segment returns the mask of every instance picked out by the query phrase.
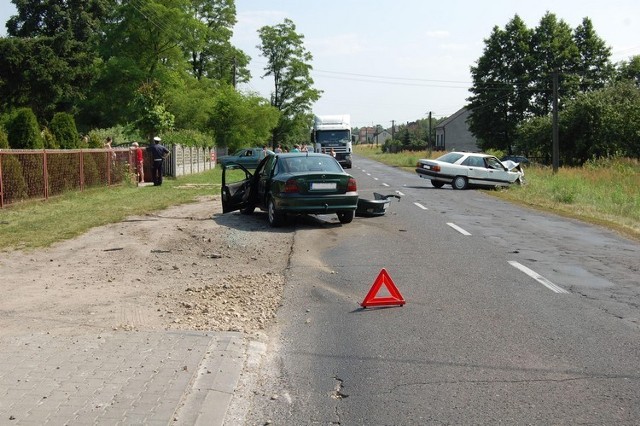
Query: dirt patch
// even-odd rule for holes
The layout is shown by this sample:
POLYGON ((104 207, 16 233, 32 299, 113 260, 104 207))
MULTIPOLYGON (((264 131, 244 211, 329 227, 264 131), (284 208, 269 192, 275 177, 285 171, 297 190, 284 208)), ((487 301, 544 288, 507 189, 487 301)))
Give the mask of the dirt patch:
POLYGON ((26 253, 19 251, 0 254, 0 290, 3 295, 0 305, 0 335, 15 334, 27 331, 76 332, 85 329, 133 330, 204 330, 253 332, 266 328, 274 317, 280 303, 284 281, 283 273, 288 264, 293 238, 292 230, 273 231, 268 225, 263 215, 258 213, 250 217, 234 213, 222 215, 218 197, 207 197, 196 203, 175 207, 153 215, 132 217, 122 222, 93 229, 82 236, 44 249, 26 253))

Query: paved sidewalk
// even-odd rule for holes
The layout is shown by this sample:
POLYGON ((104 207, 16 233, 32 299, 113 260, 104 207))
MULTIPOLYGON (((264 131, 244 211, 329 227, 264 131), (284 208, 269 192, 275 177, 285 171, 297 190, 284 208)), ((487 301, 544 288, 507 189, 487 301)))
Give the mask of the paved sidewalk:
POLYGON ((108 333, 73 335, 34 334, 0 337, 0 425, 222 425, 242 369, 246 352, 246 343, 241 333, 222 332, 167 331, 155 332, 117 331, 108 333))

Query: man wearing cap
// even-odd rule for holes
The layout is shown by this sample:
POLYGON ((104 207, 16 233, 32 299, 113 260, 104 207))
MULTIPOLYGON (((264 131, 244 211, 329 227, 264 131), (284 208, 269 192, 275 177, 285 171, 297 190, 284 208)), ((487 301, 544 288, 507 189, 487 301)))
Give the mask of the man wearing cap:
POLYGON ((152 144, 147 147, 147 151, 152 155, 153 159, 152 174, 153 178, 154 186, 159 186, 162 184, 163 176, 163 160, 168 156, 170 152, 167 148, 160 144, 161 138, 157 136, 154 136, 152 144))

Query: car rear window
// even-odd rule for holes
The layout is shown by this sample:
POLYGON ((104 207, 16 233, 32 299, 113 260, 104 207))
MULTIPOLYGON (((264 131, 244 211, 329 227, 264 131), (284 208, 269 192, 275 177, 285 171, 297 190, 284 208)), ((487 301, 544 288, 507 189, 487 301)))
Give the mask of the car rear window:
POLYGON ((460 153, 450 152, 436 159, 436 160, 444 162, 453 164, 454 163, 464 156, 464 155, 460 153))
POLYGON ((283 172, 287 173, 310 172, 342 172, 343 170, 337 161, 331 157, 327 156, 320 156, 304 157, 284 158, 280 165, 283 172))

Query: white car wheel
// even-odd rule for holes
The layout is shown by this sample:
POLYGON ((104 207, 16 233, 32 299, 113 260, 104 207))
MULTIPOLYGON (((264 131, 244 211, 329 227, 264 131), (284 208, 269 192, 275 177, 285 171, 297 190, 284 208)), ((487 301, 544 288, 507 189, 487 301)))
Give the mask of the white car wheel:
POLYGON ((452 183, 453 190, 454 189, 459 190, 463 190, 467 188, 467 181, 466 177, 462 176, 458 176, 456 177, 455 177, 452 183))

